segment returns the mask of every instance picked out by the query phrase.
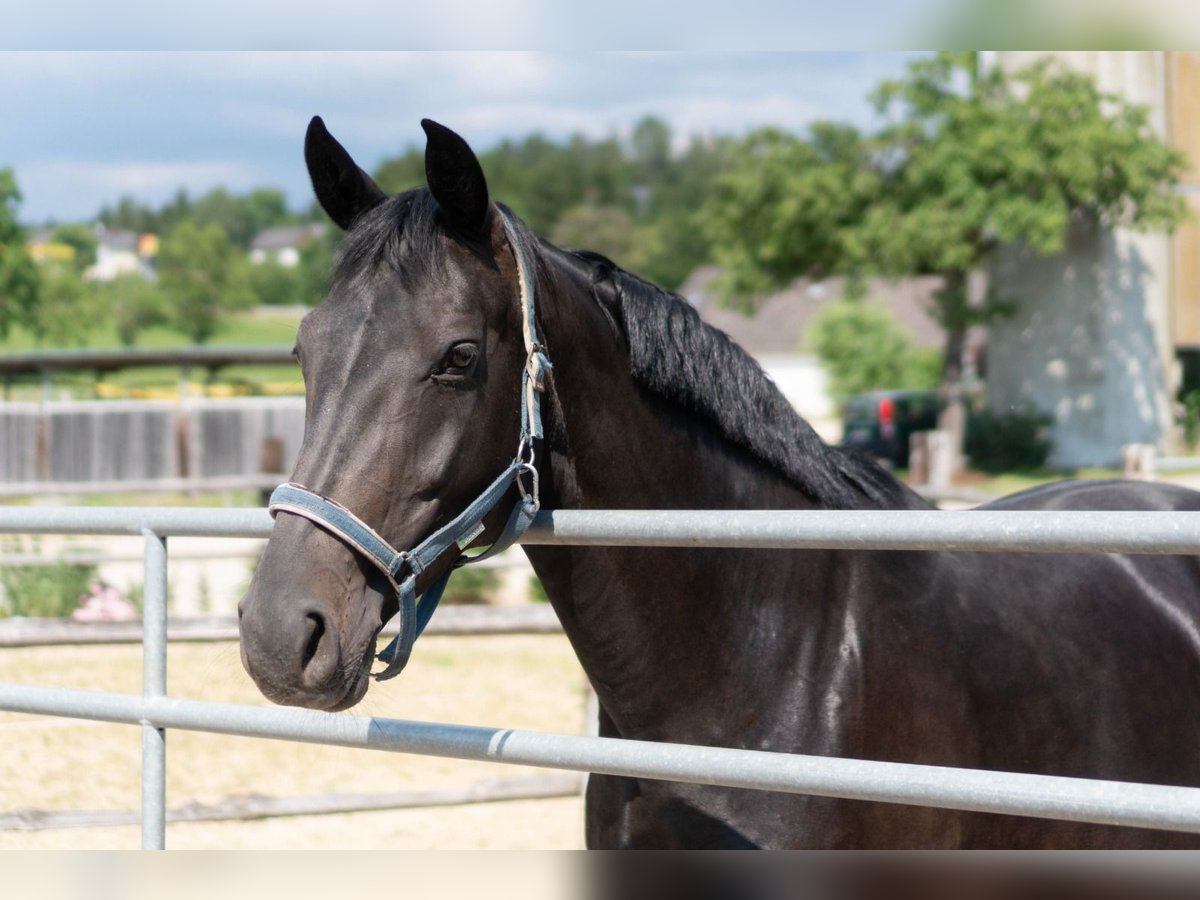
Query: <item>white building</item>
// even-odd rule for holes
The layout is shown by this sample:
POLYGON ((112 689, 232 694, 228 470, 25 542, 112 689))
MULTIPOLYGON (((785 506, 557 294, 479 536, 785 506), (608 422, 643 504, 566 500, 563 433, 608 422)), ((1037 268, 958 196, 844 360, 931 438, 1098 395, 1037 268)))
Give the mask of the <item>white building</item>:
POLYGON ((325 228, 323 224, 315 223, 303 225, 269 228, 257 234, 251 242, 250 259, 252 263, 258 264, 271 260, 282 266, 290 268, 299 264, 301 247, 323 235, 325 228))
MULTIPOLYGON (((989 328, 987 381, 989 404, 996 411, 1030 405, 1054 416, 1054 450, 1050 463, 1065 467, 1117 465, 1124 444, 1148 443, 1172 450, 1174 426, 1173 400, 1182 374, 1176 351, 1200 346, 1200 269, 1195 269, 1200 236, 1193 223, 1171 239, 1165 235, 1082 227, 1073 230, 1063 254, 1048 258, 1014 248, 998 254, 989 273, 998 291, 1021 301, 1016 315, 989 328)), ((1191 53, 1082 51, 1055 53, 1065 64, 1094 75, 1100 89, 1149 107, 1152 128, 1159 137, 1187 150, 1199 147, 1196 106, 1185 102, 1200 97, 1200 60, 1191 53), (1194 132, 1185 133, 1173 123, 1185 124, 1194 132)), ((988 55, 990 61, 1011 71, 1020 68, 1042 55, 1032 51, 1000 51, 988 55)), ((1194 167, 1188 180, 1198 182, 1194 167)))

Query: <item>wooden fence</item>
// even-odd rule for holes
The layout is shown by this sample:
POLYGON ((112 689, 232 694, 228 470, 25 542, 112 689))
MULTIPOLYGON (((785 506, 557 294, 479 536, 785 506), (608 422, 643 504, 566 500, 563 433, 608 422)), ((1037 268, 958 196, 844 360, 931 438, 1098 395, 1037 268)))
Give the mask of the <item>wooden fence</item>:
POLYGON ((74 401, 0 404, 0 495, 220 488, 266 488, 279 482, 292 467, 303 435, 304 401, 301 397, 194 398, 177 401, 74 401))

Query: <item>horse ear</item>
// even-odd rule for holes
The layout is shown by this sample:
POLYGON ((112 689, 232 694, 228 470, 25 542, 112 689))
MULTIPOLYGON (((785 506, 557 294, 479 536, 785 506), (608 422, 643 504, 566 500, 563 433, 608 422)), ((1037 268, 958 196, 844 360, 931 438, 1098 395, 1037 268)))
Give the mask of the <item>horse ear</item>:
POLYGON ((329 133, 320 117, 314 117, 308 127, 305 140, 305 158, 315 194, 320 204, 334 223, 344 230, 348 230, 359 217, 382 202, 387 197, 368 174, 358 167, 346 150, 329 133))
POLYGON ((482 233, 487 222, 489 199, 485 177, 477 158, 464 139, 449 129, 429 119, 422 119, 421 124, 427 136, 425 159, 426 176, 429 188, 450 225, 465 236, 474 237, 482 233))

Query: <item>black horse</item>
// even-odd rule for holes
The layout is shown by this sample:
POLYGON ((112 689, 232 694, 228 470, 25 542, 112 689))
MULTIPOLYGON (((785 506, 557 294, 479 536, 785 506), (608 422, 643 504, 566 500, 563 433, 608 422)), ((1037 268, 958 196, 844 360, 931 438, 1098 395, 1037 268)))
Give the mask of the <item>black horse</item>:
MULTIPOLYGON (((1200 571, 1191 557, 777 550, 714 550, 532 546, 525 549, 600 700, 600 733, 627 738, 1200 787, 1200 571)), ((346 231, 328 298, 302 322, 296 344, 307 392, 306 433, 292 480, 345 506, 396 547, 410 547, 453 518, 513 460, 526 356, 519 296, 518 252, 524 245, 537 293, 537 326, 554 365, 541 396, 547 433, 536 451, 544 505, 560 509, 923 509, 928 504, 871 462, 823 443, 741 348, 701 321, 687 303, 590 253, 564 251, 540 240, 491 202, 477 157, 455 133, 426 120, 428 188, 387 197, 314 118, 306 138, 306 157, 318 201, 346 231)), ((587 793, 587 842, 595 847, 1197 847, 1194 835, 593 775, 587 793)), ((364 695, 380 626, 398 609, 393 586, 362 555, 303 517, 280 515, 240 613, 243 663, 268 698, 327 711, 348 708, 364 695)), ((1003 509, 1200 510, 1200 494, 1167 485, 1109 481, 1053 484, 990 505, 1003 509)), ((421 590, 452 565, 457 551, 443 554, 418 580, 421 590)), ((481 544, 496 537, 509 506, 489 514, 481 544)))

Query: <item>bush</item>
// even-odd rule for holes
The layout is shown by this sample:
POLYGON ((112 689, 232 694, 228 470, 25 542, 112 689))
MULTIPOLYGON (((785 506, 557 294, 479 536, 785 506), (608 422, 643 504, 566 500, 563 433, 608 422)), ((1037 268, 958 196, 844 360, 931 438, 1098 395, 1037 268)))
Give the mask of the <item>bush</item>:
POLYGON ((829 304, 814 317, 809 333, 809 340, 829 378, 830 392, 839 403, 848 397, 877 389, 931 389, 937 386, 940 375, 940 352, 914 349, 908 334, 889 310, 871 301, 847 299, 829 304))
POLYGON ((1032 409, 1023 409, 999 413, 986 410, 973 412, 969 418, 965 440, 965 452, 974 467, 987 472, 998 472, 1019 469, 1037 469, 1043 467, 1052 447, 1050 436, 1051 416, 1032 409))
POLYGON ((529 582, 529 601, 533 603, 548 603, 549 599, 544 587, 539 578, 535 575, 531 575, 529 582))
POLYGON ((1182 427, 1185 444, 1190 450, 1194 450, 1200 437, 1200 389, 1192 389, 1181 396, 1181 412, 1176 422, 1182 427))
POLYGON ((441 601, 442 604, 457 605, 483 604, 489 602, 490 594, 498 588, 500 583, 500 576, 495 569, 478 566, 466 566, 455 571, 451 577, 441 601))
MULTIPOLYGON (((97 578, 97 566, 89 564, 59 562, 46 565, 28 565, 0 566, 0 587, 3 591, 3 597, 0 601, 0 616, 67 617, 78 607, 82 596, 87 593, 91 582, 97 578)), ((5 540, 3 547, 6 553, 37 555, 40 549, 40 543, 35 537, 27 547, 20 539, 5 540)))

